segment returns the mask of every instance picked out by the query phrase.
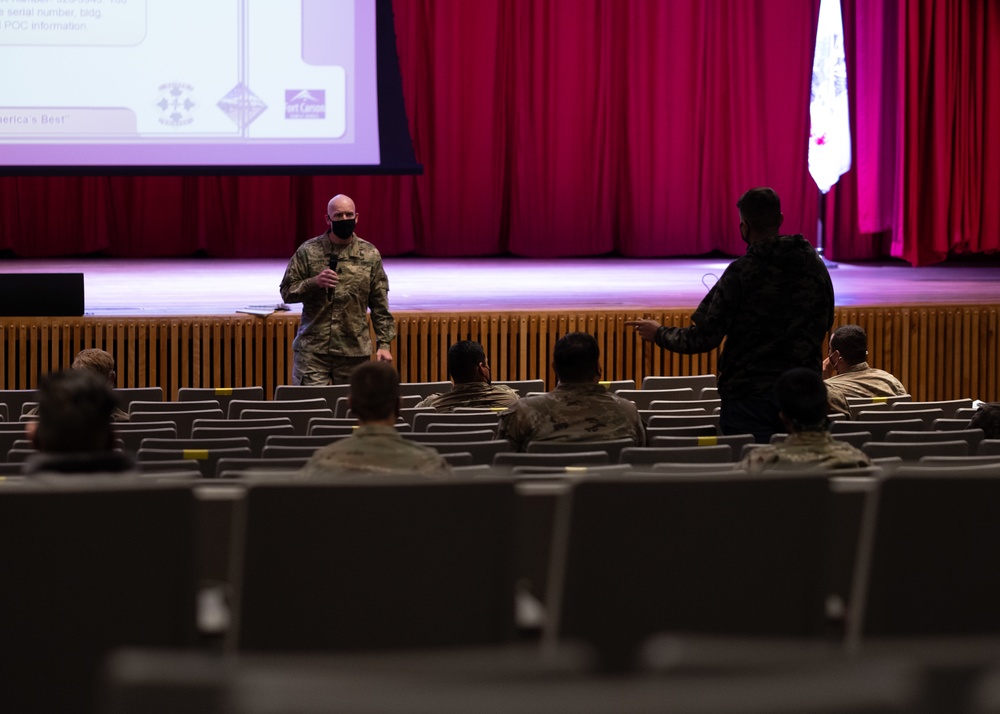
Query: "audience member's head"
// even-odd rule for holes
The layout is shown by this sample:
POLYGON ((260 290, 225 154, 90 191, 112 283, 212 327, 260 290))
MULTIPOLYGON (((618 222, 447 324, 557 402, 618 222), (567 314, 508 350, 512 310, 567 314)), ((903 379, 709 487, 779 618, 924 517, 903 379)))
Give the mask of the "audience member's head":
POLYGON ((29 431, 39 451, 50 453, 85 453, 112 450, 114 442, 112 416, 116 406, 115 396, 110 384, 106 379, 84 368, 53 373, 41 378, 38 389, 38 422, 30 424, 29 431))
POLYGON ((599 345, 592 335, 581 332, 574 332, 566 335, 559 339, 554 347, 553 358, 553 367, 560 383, 594 383, 600 380, 601 374, 599 345))
POLYGON ((791 433, 807 431, 824 431, 828 429, 828 400, 827 389, 820 373, 806 368, 795 368, 781 375, 774 386, 782 421, 791 433))
POLYGON ((981 404, 978 409, 971 419, 967 427, 971 429, 978 428, 983 430, 986 439, 1000 439, 1000 403, 995 402, 981 404))
POLYGON ((830 340, 830 353, 832 357, 837 352, 838 361, 843 360, 848 367, 867 361, 867 336, 863 328, 857 325, 845 325, 836 329, 832 334, 830 340))
POLYGON ((780 199, 773 189, 766 187, 751 188, 739 197, 737 204, 741 220, 741 234, 747 243, 751 243, 756 239, 762 239, 776 236, 783 219, 781 211, 780 199))
POLYGON ((387 362, 364 362, 352 371, 350 381, 349 405, 351 410, 357 417, 359 422, 363 423, 387 421, 394 422, 397 418, 400 401, 400 382, 398 372, 387 362))
POLYGON ((480 343, 469 340, 464 340, 452 344, 448 352, 448 372, 453 381, 457 384, 476 382, 488 383, 491 381, 489 367, 483 347, 480 343))
POLYGON ((88 371, 105 378, 110 384, 114 385, 116 377, 115 364, 113 357, 107 352, 101 349, 89 348, 79 352, 71 364, 71 369, 88 371))

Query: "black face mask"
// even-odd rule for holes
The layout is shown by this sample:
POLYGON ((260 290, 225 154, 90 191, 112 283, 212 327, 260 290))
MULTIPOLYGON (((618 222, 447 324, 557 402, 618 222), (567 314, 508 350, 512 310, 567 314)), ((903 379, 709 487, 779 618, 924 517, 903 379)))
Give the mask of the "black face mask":
POLYGON ((348 239, 353 233, 356 226, 356 219, 348 219, 350 220, 331 221, 330 226, 331 232, 336 236, 342 240, 348 239))

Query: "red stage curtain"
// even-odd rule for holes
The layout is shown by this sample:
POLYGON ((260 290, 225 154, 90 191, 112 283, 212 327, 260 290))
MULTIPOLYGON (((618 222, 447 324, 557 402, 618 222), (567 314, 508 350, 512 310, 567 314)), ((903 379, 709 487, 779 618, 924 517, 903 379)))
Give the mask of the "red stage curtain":
MULTIPOLYGON (((810 68, 819 0, 636 0, 395 0, 395 19, 405 99, 418 160, 426 166, 424 176, 280 177, 0 177, 0 248, 24 257, 97 253, 132 257, 203 254, 221 257, 285 257, 303 240, 322 231, 325 202, 337 191, 354 196, 360 213, 359 234, 375 242, 386 255, 470 256, 507 252, 531 257, 617 253, 633 256, 695 255, 717 250, 736 255, 743 250, 736 231, 735 198, 750 185, 771 185, 783 196, 786 230, 814 236, 818 194, 806 170, 810 68)), ((843 260, 894 255, 918 264, 939 259, 949 252, 998 250, 1000 230, 1000 136, 991 130, 1000 118, 1000 23, 997 3, 944 3, 939 0, 873 3, 844 0, 855 153, 854 167, 828 195, 827 255, 843 260)))
POLYGON ((827 234, 832 258, 844 260, 878 257, 887 253, 917 265, 943 260, 950 254, 996 252, 1000 247, 1000 137, 995 128, 1000 120, 1000 3, 952 3, 939 0, 889 0, 877 3, 843 0, 854 145, 854 166, 829 194, 827 234))

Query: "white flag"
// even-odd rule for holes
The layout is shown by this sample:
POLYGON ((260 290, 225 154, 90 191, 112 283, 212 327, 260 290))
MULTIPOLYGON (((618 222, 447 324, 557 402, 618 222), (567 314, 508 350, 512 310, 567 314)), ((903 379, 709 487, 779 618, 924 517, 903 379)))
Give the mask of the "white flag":
POLYGON ((809 172, 824 195, 851 166, 851 149, 846 64, 843 27, 840 0, 821 0, 812 75, 810 113, 811 120, 808 157, 809 172))

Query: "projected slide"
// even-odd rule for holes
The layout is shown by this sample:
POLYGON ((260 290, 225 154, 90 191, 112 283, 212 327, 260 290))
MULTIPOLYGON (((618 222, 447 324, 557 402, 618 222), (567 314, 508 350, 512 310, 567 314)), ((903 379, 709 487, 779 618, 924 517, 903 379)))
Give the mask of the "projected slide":
POLYGON ((379 163, 376 69, 375 0, 0 0, 0 164, 10 166, 214 166, 359 165, 379 163))

